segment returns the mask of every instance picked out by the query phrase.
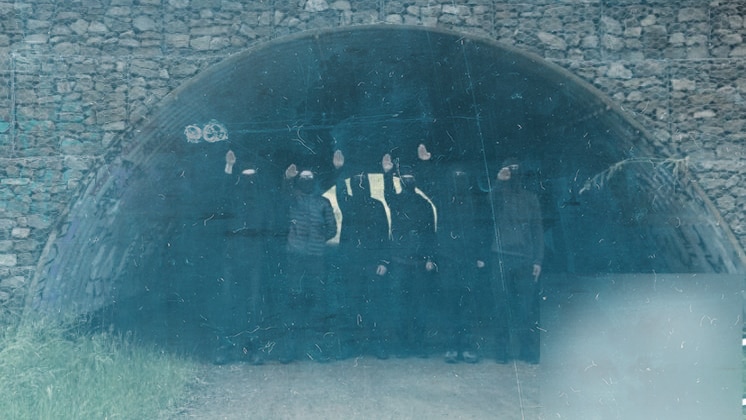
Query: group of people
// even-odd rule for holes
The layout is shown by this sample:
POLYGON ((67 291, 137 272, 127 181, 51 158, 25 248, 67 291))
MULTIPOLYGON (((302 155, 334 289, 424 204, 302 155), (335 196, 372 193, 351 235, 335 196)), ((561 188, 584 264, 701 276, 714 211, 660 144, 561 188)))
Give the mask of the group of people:
MULTIPOLYGON (((490 318, 495 359, 502 364, 516 358, 531 363, 539 363, 539 285, 544 249, 541 213, 537 197, 521 186, 519 161, 506 159, 487 191, 477 188, 468 172, 454 168, 443 177, 425 145, 420 144, 410 166, 386 154, 381 159, 383 201, 373 197, 370 175, 349 169, 342 150, 335 151, 332 160, 336 182, 336 201, 343 217, 339 231, 331 202, 322 195, 314 169, 288 165, 271 217, 282 220, 280 230, 257 227, 257 214, 256 203, 243 202, 243 225, 232 231, 247 248, 242 268, 232 276, 235 282, 246 281, 252 284, 244 305, 248 316, 234 327, 250 332, 256 344, 247 350, 256 364, 270 357, 285 363, 300 359, 326 360, 370 353, 383 360, 391 355, 426 355, 431 350, 426 343, 437 342, 446 362, 476 363, 484 355, 474 325, 481 316, 490 318), (257 235, 273 230, 263 238, 282 233, 275 250, 257 235), (278 252, 285 256, 275 264, 266 264, 270 254, 278 252), (339 233, 339 244, 334 248, 327 243, 339 233), (484 294, 491 296, 485 304, 484 294)), ((249 189, 261 188, 257 170, 250 168, 242 170, 239 184, 249 189)), ((226 158, 226 172, 231 174, 236 158, 230 151, 226 158)), ((221 328, 221 335, 237 335, 228 328, 221 328)), ((235 293, 224 293, 225 299, 236 299, 235 293)), ((227 360, 219 351, 217 361, 227 360)))

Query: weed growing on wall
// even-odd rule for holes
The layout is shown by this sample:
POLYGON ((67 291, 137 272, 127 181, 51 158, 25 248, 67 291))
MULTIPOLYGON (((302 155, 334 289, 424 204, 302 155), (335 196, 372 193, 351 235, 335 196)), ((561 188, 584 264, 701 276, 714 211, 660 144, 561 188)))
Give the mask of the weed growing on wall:
POLYGON ((613 164, 606 169, 588 178, 578 193, 581 194, 594 189, 601 189, 617 174, 625 167, 631 164, 651 164, 655 170, 670 170, 674 180, 678 180, 687 175, 689 167, 689 157, 682 158, 630 158, 619 161, 613 164))
POLYGON ((83 334, 78 327, 47 322, 36 322, 0 336, 0 410, 3 418, 21 419, 154 418, 175 405, 184 394, 195 375, 195 364, 182 358, 135 344, 131 338, 102 333, 94 334, 83 334))

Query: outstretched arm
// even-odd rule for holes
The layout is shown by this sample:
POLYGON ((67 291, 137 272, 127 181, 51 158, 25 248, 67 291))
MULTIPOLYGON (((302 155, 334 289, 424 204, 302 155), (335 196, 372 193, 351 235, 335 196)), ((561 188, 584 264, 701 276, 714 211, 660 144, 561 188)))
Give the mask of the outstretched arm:
POLYGON ((333 156, 333 164, 336 171, 336 187, 335 189, 337 202, 339 206, 343 211, 346 206, 349 196, 347 193, 347 186, 345 182, 345 179, 342 173, 342 168, 344 165, 344 156, 341 150, 336 150, 333 156))
POLYGON ((542 265, 544 254, 544 238, 543 225, 540 206, 537 198, 535 196, 531 198, 531 213, 530 217, 533 252, 533 270, 532 274, 536 282, 541 274, 542 265))
POLYGON ((295 164, 291 164, 285 171, 282 186, 283 197, 289 197, 295 195, 294 183, 295 179, 298 174, 297 168, 295 164))

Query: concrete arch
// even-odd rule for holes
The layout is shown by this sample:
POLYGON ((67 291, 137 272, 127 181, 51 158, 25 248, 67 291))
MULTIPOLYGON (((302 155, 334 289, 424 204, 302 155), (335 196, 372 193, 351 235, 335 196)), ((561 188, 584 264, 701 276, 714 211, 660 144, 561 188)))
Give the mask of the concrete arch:
POLYGON ((324 174, 335 148, 345 148, 349 163, 362 171, 376 172, 382 153, 391 152, 404 161, 415 161, 417 144, 426 143, 444 175, 454 166, 465 167, 480 181, 490 180, 502 156, 517 155, 532 169, 530 183, 541 192, 551 236, 550 263, 554 270, 572 272, 743 272, 744 255, 706 197, 683 174, 687 161, 662 157, 650 134, 625 116, 602 94, 569 72, 540 58, 493 41, 435 29, 379 25, 306 33, 269 42, 217 64, 169 95, 144 125, 130 131, 91 178, 87 188, 62 218, 47 242, 29 293, 28 313, 91 312, 132 300, 149 299, 175 305, 200 299, 198 288, 187 288, 192 297, 181 296, 180 278, 193 269, 203 281, 219 281, 220 273, 192 258, 201 254, 192 245, 227 247, 223 240, 200 232, 231 218, 228 185, 223 181, 226 151, 236 153, 236 170, 253 167, 277 181, 287 164, 294 162, 321 170, 323 185, 332 186, 331 174, 324 174))

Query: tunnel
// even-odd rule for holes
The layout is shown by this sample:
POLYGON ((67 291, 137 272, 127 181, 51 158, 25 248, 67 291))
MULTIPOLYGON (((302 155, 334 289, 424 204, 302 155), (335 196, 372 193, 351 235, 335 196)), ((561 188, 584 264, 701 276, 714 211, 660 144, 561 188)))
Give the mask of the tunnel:
MULTIPOLYGON (((668 156, 650 134, 594 88, 566 70, 529 53, 488 40, 436 29, 377 25, 305 33, 270 41, 210 66, 167 96, 151 114, 115 144, 90 176, 86 187, 61 217, 41 257, 26 306, 28 314, 72 314, 89 316, 104 328, 131 330, 146 339, 205 358, 220 338, 216 326, 220 319, 236 317, 241 305, 228 306, 216 295, 225 283, 238 283, 260 263, 263 282, 272 283, 281 277, 286 227, 282 209, 282 178, 290 164, 316 172, 318 188, 335 203, 334 151, 344 151, 346 178, 355 173, 382 174, 381 159, 387 153, 401 166, 427 167, 427 182, 420 185, 421 194, 430 199, 438 225, 442 198, 454 171, 467 172, 474 195, 489 193, 503 159, 514 156, 523 165, 523 184, 539 198, 545 239, 544 276, 556 291, 576 287, 575 279, 602 275, 731 274, 743 271, 743 255, 710 203, 689 176, 687 159, 668 156), (243 171, 252 170, 264 180, 260 195, 246 196, 243 171), (248 207, 261 209, 261 227, 245 216, 248 207), (251 243, 261 234, 266 239, 259 252, 251 243), (427 147, 427 163, 417 154, 419 145, 427 147)), ((471 230, 490 231, 492 215, 487 211, 470 221, 471 230)), ((276 325, 264 325, 241 332, 267 332, 261 347, 278 338, 276 325)), ((253 293, 237 286, 233 292, 244 302, 253 293)), ((333 239, 326 249, 331 256, 339 251, 333 239)), ((261 297, 270 306, 274 297, 268 294, 261 297)), ((345 221, 335 204, 338 224, 345 221)), ((433 319, 442 316, 433 304, 433 319)))

